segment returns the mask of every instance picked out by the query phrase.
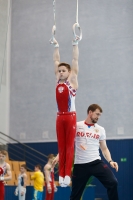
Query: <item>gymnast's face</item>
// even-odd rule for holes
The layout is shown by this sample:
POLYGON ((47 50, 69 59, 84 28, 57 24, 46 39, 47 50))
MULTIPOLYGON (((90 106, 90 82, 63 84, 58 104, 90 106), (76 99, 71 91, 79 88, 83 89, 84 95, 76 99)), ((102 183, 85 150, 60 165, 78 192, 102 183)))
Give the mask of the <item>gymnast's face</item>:
POLYGON ((94 112, 90 111, 89 112, 89 116, 91 120, 92 123, 97 123, 97 122, 101 115, 101 113, 99 109, 96 109, 94 112))
POLYGON ((60 66, 59 68, 58 66, 59 79, 61 80, 65 80, 69 77, 70 73, 70 71, 64 66, 60 66))
POLYGON ((52 164, 55 157, 51 157, 53 158, 49 158, 49 162, 52 164))
POLYGON ((0 154, 0 160, 1 162, 5 161, 6 156, 1 153, 0 154))
POLYGON ((24 167, 20 167, 20 172, 23 173, 25 172, 25 168, 24 167))

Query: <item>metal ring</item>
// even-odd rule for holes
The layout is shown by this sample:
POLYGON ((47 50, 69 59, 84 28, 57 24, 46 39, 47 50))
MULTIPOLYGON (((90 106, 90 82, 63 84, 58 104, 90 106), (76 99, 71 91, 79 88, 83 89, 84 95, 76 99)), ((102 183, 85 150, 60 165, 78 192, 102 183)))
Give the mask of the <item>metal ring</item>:
POLYGON ((80 41, 82 38, 82 30, 79 25, 80 24, 76 23, 73 25, 73 30, 74 40, 76 41, 80 41), (80 35, 78 35, 80 36, 76 35, 76 28, 78 28, 80 35))

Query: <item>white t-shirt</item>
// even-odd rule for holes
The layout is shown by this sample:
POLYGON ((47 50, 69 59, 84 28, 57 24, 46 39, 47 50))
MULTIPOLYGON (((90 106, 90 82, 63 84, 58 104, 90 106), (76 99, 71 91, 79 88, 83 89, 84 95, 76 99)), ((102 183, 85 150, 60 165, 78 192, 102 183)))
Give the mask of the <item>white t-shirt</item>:
POLYGON ((99 151, 99 141, 105 140, 106 138, 105 129, 97 124, 94 125, 89 127, 84 121, 79 121, 81 122, 77 122, 77 127, 75 141, 75 159, 74 163, 77 164, 86 163, 91 162, 97 159, 101 159, 99 151))

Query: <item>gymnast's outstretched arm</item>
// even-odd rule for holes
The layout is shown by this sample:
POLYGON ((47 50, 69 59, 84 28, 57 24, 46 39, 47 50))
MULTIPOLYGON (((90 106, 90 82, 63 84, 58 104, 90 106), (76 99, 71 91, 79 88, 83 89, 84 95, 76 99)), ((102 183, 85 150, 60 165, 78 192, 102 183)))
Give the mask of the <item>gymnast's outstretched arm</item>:
POLYGON ((78 45, 73 45, 73 52, 72 65, 71 69, 73 73, 74 72, 77 76, 78 75, 79 67, 78 69, 78 64, 79 52, 78 45))
POLYGON ((74 45, 73 46, 73 54, 72 61, 71 70, 71 74, 69 78, 70 81, 72 86, 73 86, 74 89, 77 89, 78 87, 78 79, 77 78, 79 69, 78 64, 79 53, 78 44, 74 45))
POLYGON ((54 39, 53 43, 54 41, 54 48, 53 59, 54 63, 55 71, 56 78, 59 78, 57 77, 58 73, 58 66, 60 62, 60 60, 59 47, 58 42, 54 39))

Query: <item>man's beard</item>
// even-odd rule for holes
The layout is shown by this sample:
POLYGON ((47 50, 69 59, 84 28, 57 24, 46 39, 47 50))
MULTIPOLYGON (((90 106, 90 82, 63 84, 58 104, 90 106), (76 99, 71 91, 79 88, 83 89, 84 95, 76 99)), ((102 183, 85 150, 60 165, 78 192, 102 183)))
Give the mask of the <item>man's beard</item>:
POLYGON ((93 124, 97 123, 98 119, 95 119, 91 118, 92 123, 95 123, 93 124))

